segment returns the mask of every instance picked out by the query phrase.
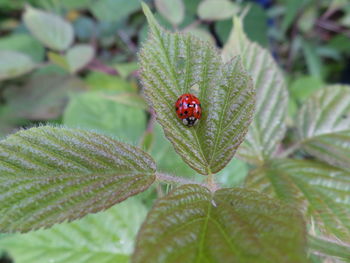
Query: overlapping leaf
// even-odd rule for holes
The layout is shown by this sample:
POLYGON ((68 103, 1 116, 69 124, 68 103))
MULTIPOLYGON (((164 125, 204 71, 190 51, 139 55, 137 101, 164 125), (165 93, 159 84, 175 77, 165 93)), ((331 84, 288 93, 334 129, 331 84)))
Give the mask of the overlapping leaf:
POLYGON ((297 206, 303 212, 308 220, 310 215, 319 229, 325 234, 329 234, 334 235, 345 241, 350 241, 350 173, 341 169, 326 164, 313 161, 299 160, 279 160, 272 163, 268 166, 258 168, 247 177, 246 184, 250 188, 259 190, 272 196, 293 204, 297 206))
POLYGON ((261 163, 271 157, 276 150, 285 133, 286 128, 285 121, 287 110, 288 95, 284 78, 282 73, 268 50, 262 48, 248 39, 243 31, 242 20, 235 18, 234 23, 234 27, 227 43, 224 48, 222 55, 224 60, 228 61, 234 56, 238 54, 241 56, 243 65, 252 76, 257 95, 256 110, 255 117, 250 127, 245 140, 238 151, 238 155, 247 161, 254 163, 261 163))
POLYGON ((135 237, 140 226, 146 216, 147 211, 143 205, 137 200, 129 199, 128 200, 111 208, 104 212, 93 215, 89 215, 81 220, 54 226, 53 228, 46 230, 41 230, 25 234, 18 234, 6 237, 0 240, 0 249, 5 248, 9 253, 16 263, 46 263, 50 262, 63 263, 94 263, 98 262, 109 263, 129 263, 129 256, 132 252, 135 237))
POLYGON ((132 262, 134 263, 145 262, 160 263, 179 262, 185 263, 202 262, 214 263, 229 262, 251 263, 284 262, 305 262, 305 231, 301 216, 290 207, 256 192, 238 188, 221 189, 214 193, 198 185, 185 185, 178 188, 166 197, 161 199, 150 212, 139 234, 132 262))
POLYGON ((299 135, 301 139, 302 147, 310 154, 330 164, 345 168, 350 171, 350 86, 333 85, 320 90, 315 93, 308 99, 299 112, 297 124, 299 135))
POLYGON ((17 133, 0 142, 0 215, 0 232, 28 231, 34 229, 51 226, 56 223, 77 219, 87 214, 100 211, 146 189, 154 180, 155 165, 151 157, 142 151, 129 145, 121 143, 102 135, 77 129, 68 129, 48 127, 39 127, 17 133))
POLYGON ((156 22, 148 7, 144 5, 144 10, 149 22, 151 33, 140 54, 140 61, 142 70, 141 75, 145 94, 157 114, 157 119, 164 128, 166 136, 173 144, 176 150, 191 167, 202 174, 215 173, 222 169, 231 159, 244 137, 252 118, 254 106, 254 93, 251 81, 249 77, 242 67, 239 58, 234 58, 224 65, 217 51, 209 43, 205 43, 190 35, 172 34, 164 31, 156 22), (197 126, 190 128, 183 125, 176 115, 174 104, 180 95, 188 92, 195 93, 200 99, 203 111, 202 118, 197 126))

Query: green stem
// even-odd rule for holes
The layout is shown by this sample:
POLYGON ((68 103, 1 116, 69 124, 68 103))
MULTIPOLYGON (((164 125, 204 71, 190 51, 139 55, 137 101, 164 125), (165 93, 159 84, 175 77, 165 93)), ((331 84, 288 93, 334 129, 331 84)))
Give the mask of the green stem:
POLYGON ((161 173, 157 173, 156 176, 157 181, 163 182, 165 183, 182 185, 185 184, 196 184, 204 186, 204 184, 197 182, 196 181, 185 178, 174 176, 167 174, 161 173))
POLYGON ((207 185, 208 188, 213 192, 217 190, 218 188, 218 186, 216 185, 214 176, 211 171, 212 170, 208 169, 208 173, 206 181, 207 185))

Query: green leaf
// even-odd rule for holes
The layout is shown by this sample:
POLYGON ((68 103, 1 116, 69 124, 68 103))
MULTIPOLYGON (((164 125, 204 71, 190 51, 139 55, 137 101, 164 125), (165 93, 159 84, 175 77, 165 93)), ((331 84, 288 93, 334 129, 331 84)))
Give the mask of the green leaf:
POLYGON ((0 81, 3 80, 17 77, 27 73, 33 70, 36 66, 36 65, 32 60, 30 57, 25 54, 19 52, 11 51, 0 51, 0 81))
POLYGON ((181 24, 184 18, 185 12, 184 5, 182 0, 155 0, 155 5, 160 14, 172 24, 177 25, 181 24))
POLYGON ((97 1, 94 1, 90 6, 90 10, 96 18, 97 18, 101 21, 103 21, 114 22, 119 21, 125 18, 130 14, 140 9, 140 1, 138 0, 127 0, 129 1, 121 0, 101 0, 97 1))
POLYGON ((144 262, 162 263, 175 262, 206 262, 210 263, 233 262, 248 263, 287 262, 306 262, 305 249, 305 231, 303 222, 299 214, 290 207, 256 192, 238 188, 231 188, 221 189, 213 193, 207 189, 197 185, 185 185, 178 188, 167 196, 159 200, 149 214, 139 233, 132 261, 133 263, 144 262))
POLYGON ((264 167, 258 168, 250 173, 246 179, 246 186, 280 199, 299 208, 304 214, 305 218, 315 226, 323 233, 327 235, 333 235, 345 241, 350 241, 350 223, 348 219, 350 218, 350 173, 341 169, 326 164, 313 161, 299 160, 289 160, 277 160, 264 167))
POLYGON ((41 75, 36 75, 29 79, 25 85, 10 87, 12 88, 3 94, 7 101, 7 105, 11 111, 9 114, 12 117, 18 117, 33 120, 44 120, 53 119, 59 117, 62 113, 67 101, 69 93, 80 92, 85 89, 85 85, 80 79, 65 75, 60 75, 49 73, 41 75))
POLYGON ((41 62, 44 58, 44 48, 39 41, 38 41, 28 34, 20 33, 15 33, 17 34, 12 34, 8 36, 2 36, 0 40, 0 50, 6 50, 17 51, 25 54, 30 56, 35 62, 41 62))
POLYGON ((308 98, 312 93, 321 88, 325 85, 324 84, 321 79, 311 76, 303 76, 296 79, 296 80, 291 83, 290 90, 292 96, 296 99, 301 102, 308 98))
POLYGON ((307 152, 321 160, 340 167, 350 170, 350 86, 333 85, 319 90, 310 97, 303 106, 298 114, 297 127, 302 146, 307 152))
POLYGON ((0 215, 0 232, 25 232, 36 229, 49 227, 56 223, 78 219, 90 213, 95 213, 108 208, 117 203, 148 188, 150 184, 154 181, 155 163, 149 155, 135 147, 118 142, 108 137, 95 133, 77 129, 54 128, 47 126, 21 131, 8 137, 0 142, 0 215))
POLYGON ((97 262, 112 263, 129 263, 129 256, 132 252, 133 248, 134 239, 141 224, 146 217, 147 211, 141 203, 134 199, 128 199, 128 200, 113 207, 103 212, 93 215, 89 215, 81 220, 54 226, 52 229, 45 230, 41 230, 25 234, 16 234, 0 240, 0 246, 6 249, 15 261, 17 263, 46 263, 50 262, 63 263, 93 263, 97 262))
POLYGON ((225 64, 224 65, 216 49, 208 43, 203 42, 191 35, 165 32, 157 23, 147 6, 143 5, 151 30, 150 38, 144 45, 140 53, 141 76, 145 94, 152 107, 154 108, 159 122, 163 127, 166 137, 172 142, 174 147, 186 163, 201 174, 215 173, 221 170, 230 161, 244 137, 251 120, 254 109, 254 92, 251 80, 243 68, 238 57, 225 64), (183 125, 181 121, 176 115, 174 104, 180 95, 187 92, 195 93, 201 102, 203 113, 198 125, 190 128, 183 125))
POLYGON ((155 122, 154 131, 154 140, 150 150, 150 154, 155 160, 157 164, 157 171, 172 174, 179 176, 188 177, 192 177, 196 174, 194 170, 189 167, 186 163, 182 161, 181 157, 177 154, 172 145, 166 138, 163 130, 159 124, 155 122))
POLYGON ((309 73, 311 75, 317 78, 322 78, 322 62, 319 55, 316 52, 316 48, 315 46, 311 44, 306 40, 302 40, 302 47, 306 62, 309 73))
POLYGON ((315 236, 309 236, 308 238, 308 242, 311 249, 313 251, 318 254, 320 253, 328 255, 342 258, 348 260, 345 262, 350 262, 350 244, 343 244, 336 241, 317 237, 315 236))
POLYGON ((67 51, 66 58, 69 68, 70 73, 75 73, 85 67, 93 58, 95 54, 95 52, 92 46, 84 44, 80 44, 74 46, 67 51))
POLYGON ((72 97, 64 113, 63 120, 64 124, 70 127, 76 128, 78 127, 95 130, 104 134, 113 136, 119 139, 119 140, 129 142, 133 144, 137 144, 146 127, 146 116, 144 110, 129 104, 115 102, 102 93, 92 92, 81 94, 72 97))
POLYGON ((238 12, 239 8, 238 6, 231 2, 227 0, 204 0, 199 4, 197 12, 199 17, 204 20, 222 20, 230 18, 236 13, 238 12))
POLYGON ((62 18, 54 14, 46 12, 27 6, 23 18, 25 24, 33 35, 47 47, 56 50, 61 51, 65 50, 72 44, 74 36, 73 27, 66 21, 62 18))
POLYGON ((117 76, 112 76, 104 73, 98 72, 91 72, 85 79, 85 80, 88 85, 92 90, 109 91, 117 91, 130 92, 134 91, 130 83, 129 82, 124 80, 117 76))
POLYGON ((299 1, 291 0, 286 0, 286 13, 283 19, 281 26, 282 33, 285 34, 285 33, 290 26, 297 15, 298 11, 300 10, 306 1, 304 0, 299 1))
POLYGON ((244 142, 241 146, 238 152, 239 156, 248 162, 258 164, 263 162, 271 158, 276 150, 280 141, 283 139, 286 128, 285 122, 288 108, 288 95, 284 76, 268 50, 262 48, 248 39, 243 31, 242 22, 239 18, 234 18, 234 27, 228 41, 223 50, 222 56, 227 61, 231 59, 234 55, 240 54, 243 64, 251 74, 254 82, 257 94, 256 110, 254 119, 244 142))

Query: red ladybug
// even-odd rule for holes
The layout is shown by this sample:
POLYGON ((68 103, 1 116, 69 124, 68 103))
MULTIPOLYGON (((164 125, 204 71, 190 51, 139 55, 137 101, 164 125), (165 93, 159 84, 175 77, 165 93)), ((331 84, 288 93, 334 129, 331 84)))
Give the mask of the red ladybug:
POLYGON ((182 120, 184 125, 190 127, 196 124, 201 117, 202 112, 201 105, 201 104, 198 98, 192 94, 188 93, 181 95, 178 99, 175 104, 175 109, 178 117, 182 120))

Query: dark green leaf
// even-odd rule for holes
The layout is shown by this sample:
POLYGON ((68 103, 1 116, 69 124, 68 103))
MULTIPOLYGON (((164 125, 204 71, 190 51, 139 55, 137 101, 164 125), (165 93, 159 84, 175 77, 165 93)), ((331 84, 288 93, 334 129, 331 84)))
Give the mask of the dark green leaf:
POLYGON ((167 196, 159 200, 149 214, 139 233, 132 263, 145 262, 159 263, 178 262, 186 263, 201 262, 215 263, 230 262, 250 263, 293 262, 306 262, 305 247, 305 231, 303 222, 299 214, 290 207, 255 192, 237 188, 221 189, 213 193, 207 189, 197 185, 185 185, 178 188, 167 196))
POLYGON ((149 39, 145 44, 140 53, 141 75, 146 97, 156 112, 158 120, 165 130, 165 134, 186 163, 201 174, 215 173, 221 170, 230 161, 244 137, 252 118, 254 107, 254 92, 250 78, 243 68, 238 57, 231 60, 226 64, 223 63, 216 49, 209 44, 201 41, 191 35, 181 34, 173 34, 166 32, 158 25, 148 7, 144 4, 144 10, 151 28, 151 33, 149 39), (181 94, 190 92, 195 93, 201 102, 203 114, 199 124, 191 128, 184 126, 176 114, 174 106, 176 101, 181 94))
POLYGON ((328 235, 334 235, 345 241, 350 241, 350 205, 350 173, 338 168, 333 167, 326 164, 320 163, 314 161, 296 160, 279 160, 257 169, 250 173, 246 179, 246 185, 250 188, 259 190, 262 192, 297 206, 304 214, 306 219, 313 222, 320 231, 328 235))
POLYGON ((25 232, 36 229, 49 227, 56 223, 78 219, 90 213, 95 213, 108 208, 117 203, 148 188, 154 180, 155 164, 150 156, 137 148, 116 141, 108 137, 91 132, 75 129, 54 128, 48 126, 21 131, 8 137, 0 142, 0 215, 0 232, 25 232))

